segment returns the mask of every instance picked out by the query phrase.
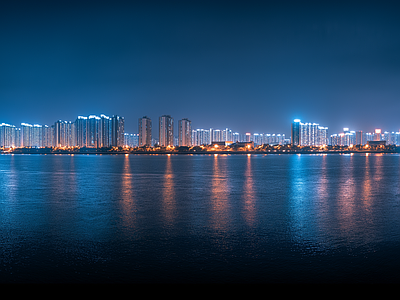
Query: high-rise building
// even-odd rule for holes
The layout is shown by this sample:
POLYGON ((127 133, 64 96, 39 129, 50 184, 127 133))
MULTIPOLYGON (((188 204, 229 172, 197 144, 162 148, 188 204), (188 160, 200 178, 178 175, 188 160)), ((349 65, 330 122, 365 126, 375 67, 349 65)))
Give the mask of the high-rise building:
POLYGON ((159 118, 159 145, 165 147, 174 145, 174 133, 173 128, 174 130, 173 118, 169 115, 164 115, 160 117, 159 118))
POLYGON ((42 128, 42 147, 51 147, 53 146, 54 134, 54 125, 53 127, 51 126, 43 125, 42 128))
POLYGON ((147 146, 151 146, 152 142, 152 123, 151 119, 146 116, 142 117, 144 118, 139 118, 138 128, 139 130, 139 147, 147 146))
POLYGON ((31 133, 33 125, 26 123, 21 123, 21 147, 31 147, 32 145, 32 133, 31 133))
POLYGON ((43 146, 42 143, 43 132, 42 131, 42 125, 36 124, 35 123, 31 129, 31 139, 32 137, 31 146, 34 147, 38 147, 38 148, 43 146))
POLYGON ((223 141, 222 132, 221 130, 217 129, 213 129, 211 130, 212 138, 212 142, 219 142, 223 141))
POLYGON ((87 147, 95 148, 99 147, 100 143, 99 140, 99 132, 100 122, 101 118, 95 115, 89 115, 87 121, 87 147))
POLYGON ((365 144, 363 136, 363 132, 361 131, 356 131, 356 145, 363 145, 365 144))
POLYGON ((15 130, 16 130, 15 126, 13 125, 2 123, 0 123, 0 147, 4 147, 8 148, 13 147, 17 147, 16 142, 15 130))
POLYGON ((226 129, 222 131, 222 140, 226 142, 227 141, 233 142, 233 135, 232 130, 231 130, 227 128, 226 129))
POLYGON ((124 145, 124 118, 120 116, 116 115, 114 115, 111 119, 111 146, 119 147, 123 147, 124 145))
POLYGON ((210 135, 211 130, 201 129, 196 129, 195 133, 193 133, 196 137, 195 136, 196 144, 194 144, 198 146, 201 145, 209 145, 211 142, 211 133, 210 135))
POLYGON ((72 123, 71 121, 62 121, 60 120, 54 123, 54 145, 57 147, 68 147, 73 146, 73 142, 72 139, 73 137, 72 132, 73 128, 72 123))
POLYGON ((178 125, 178 133, 179 131, 178 144, 180 146, 191 146, 192 144, 192 131, 191 122, 189 119, 185 118, 181 120, 179 120, 178 125))
POLYGON ((111 145, 112 131, 112 122, 111 118, 101 113, 99 122, 98 143, 98 147, 110 147, 111 145))
POLYGON ((87 119, 89 118, 82 116, 78 116, 75 122, 75 126, 76 146, 81 147, 87 147, 87 119))
POLYGON ((324 146, 329 144, 328 127, 318 126, 317 129, 317 133, 316 144, 314 145, 319 146, 324 146))
POLYGON ((21 128, 18 128, 14 127, 14 137, 13 139, 14 147, 21 147, 21 128))
POLYGON ((293 146, 300 146, 300 128, 301 120, 299 119, 295 119, 291 125, 291 142, 293 146))

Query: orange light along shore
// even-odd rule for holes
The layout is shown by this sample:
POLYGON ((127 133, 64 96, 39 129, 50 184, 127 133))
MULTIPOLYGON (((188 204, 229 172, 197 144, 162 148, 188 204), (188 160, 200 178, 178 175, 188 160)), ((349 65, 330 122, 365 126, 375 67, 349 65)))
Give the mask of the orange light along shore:
POLYGON ((0 148, 0 154, 67 154, 71 155, 78 154, 168 154, 326 154, 367 153, 400 153, 400 147, 393 145, 385 145, 382 143, 370 143, 366 145, 336 146, 332 146, 326 145, 318 147, 283 145, 266 145, 254 146, 254 143, 239 143, 226 146, 215 144, 190 147, 137 147, 133 148, 127 147, 93 148, 66 147, 58 148, 54 147, 36 148, 24 147, 26 148, 0 148))

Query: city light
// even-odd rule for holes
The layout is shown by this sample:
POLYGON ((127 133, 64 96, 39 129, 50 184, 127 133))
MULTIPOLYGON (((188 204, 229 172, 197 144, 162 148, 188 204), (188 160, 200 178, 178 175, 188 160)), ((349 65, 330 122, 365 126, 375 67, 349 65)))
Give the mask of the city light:
POLYGON ((104 114, 99 115, 78 116, 75 121, 68 121, 58 120, 52 125, 21 123, 19 127, 2 122, 0 126, 0 150, 4 153, 16 153, 21 149, 25 149, 24 152, 31 152, 37 149, 50 148, 46 153, 56 152, 60 153, 85 152, 112 153, 150 152, 159 153, 164 151, 173 152, 203 152, 212 151, 221 153, 245 151, 249 152, 278 153, 289 153, 299 151, 305 152, 366 151, 394 151, 396 146, 400 146, 400 132, 392 132, 376 129, 372 132, 355 131, 347 127, 343 127, 343 132, 328 135, 328 127, 322 126, 315 122, 302 123, 300 119, 294 119, 291 128, 291 133, 288 137, 283 133, 246 132, 242 134, 228 128, 192 129, 190 119, 181 119, 178 123, 178 135, 174 134, 174 119, 169 115, 164 115, 159 118, 159 132, 158 139, 152 135, 151 119, 147 117, 139 118, 139 133, 126 133, 124 127, 124 118, 116 115, 110 117, 104 114))

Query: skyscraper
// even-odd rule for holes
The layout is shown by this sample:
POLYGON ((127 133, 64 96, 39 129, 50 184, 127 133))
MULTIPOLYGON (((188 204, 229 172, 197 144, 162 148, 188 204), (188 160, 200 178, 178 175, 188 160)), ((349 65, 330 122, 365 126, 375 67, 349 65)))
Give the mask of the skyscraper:
POLYGON ((160 117, 159 118, 159 145, 165 147, 169 146, 173 146, 174 138, 173 129, 174 125, 173 122, 173 118, 169 115, 164 115, 160 117))
POLYGON ((214 129, 210 132, 212 132, 212 141, 210 142, 219 142, 223 141, 222 138, 222 131, 218 129, 214 129))
POLYGON ((17 146, 15 141, 16 141, 15 135, 15 131, 16 129, 14 125, 7 124, 3 123, 0 123, 0 147, 7 147, 7 148, 11 147, 15 147, 17 146))
POLYGON ((75 122, 76 140, 76 146, 81 147, 87 147, 87 117, 82 116, 78 116, 75 122))
POLYGON ((291 142, 293 146, 300 146, 300 128, 301 120, 299 119, 295 119, 291 125, 291 142))
POLYGON ((89 115, 87 121, 87 147, 92 147, 97 148, 100 143, 99 142, 99 132, 100 122, 101 118, 95 115, 89 115))
POLYGON ((32 140, 31 143, 32 147, 42 147, 43 143, 42 125, 36 124, 35 123, 31 129, 31 136, 32 140))
POLYGON ((211 136, 210 132, 213 130, 209 129, 211 130, 199 129, 197 129, 191 133, 194 135, 193 140, 195 143, 194 145, 198 146, 201 145, 209 145, 211 142, 211 136))
POLYGON ((33 126, 31 124, 25 123, 21 123, 21 147, 31 147, 32 145, 31 131, 33 126))
POLYGON ((139 118, 138 128, 139 130, 139 147, 147 146, 151 146, 152 134, 152 123, 151 119, 146 116, 142 117, 144 118, 139 118))
POLYGON ((364 142, 365 137, 364 139, 363 135, 363 131, 356 131, 356 145, 362 145, 366 144, 364 142))
POLYGON ((42 146, 45 147, 51 147, 53 146, 54 134, 54 126, 49 126, 45 125, 43 126, 42 127, 42 146))
POLYGON ((120 116, 116 115, 114 115, 111 119, 111 146, 119 147, 123 147, 124 145, 124 118, 120 116))
POLYGON ((222 131, 222 140, 224 141, 228 141, 232 142, 233 141, 233 137, 232 130, 231 130, 227 128, 226 129, 222 131))
POLYGON ((111 145, 112 131, 112 119, 109 117, 103 114, 100 115, 99 126, 99 134, 98 132, 99 138, 98 147, 110 147, 111 145))
POLYGON ((183 119, 178 121, 178 129, 179 133, 178 142, 179 146, 191 146, 192 144, 192 132, 191 121, 186 118, 183 119))
POLYGON ((73 131, 72 122, 70 121, 62 121, 60 120, 54 123, 54 143, 56 147, 68 147, 73 145, 72 138, 72 129, 73 131))

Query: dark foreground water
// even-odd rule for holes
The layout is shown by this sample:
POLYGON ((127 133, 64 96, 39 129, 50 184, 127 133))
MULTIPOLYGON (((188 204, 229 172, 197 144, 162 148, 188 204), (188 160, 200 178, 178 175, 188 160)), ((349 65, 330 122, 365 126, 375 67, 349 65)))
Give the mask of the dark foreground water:
POLYGON ((365 155, 197 155, 193 156, 177 155, 101 155, 0 155, 0 283, 19 282, 208 282, 400 282, 400 155, 365 155))

